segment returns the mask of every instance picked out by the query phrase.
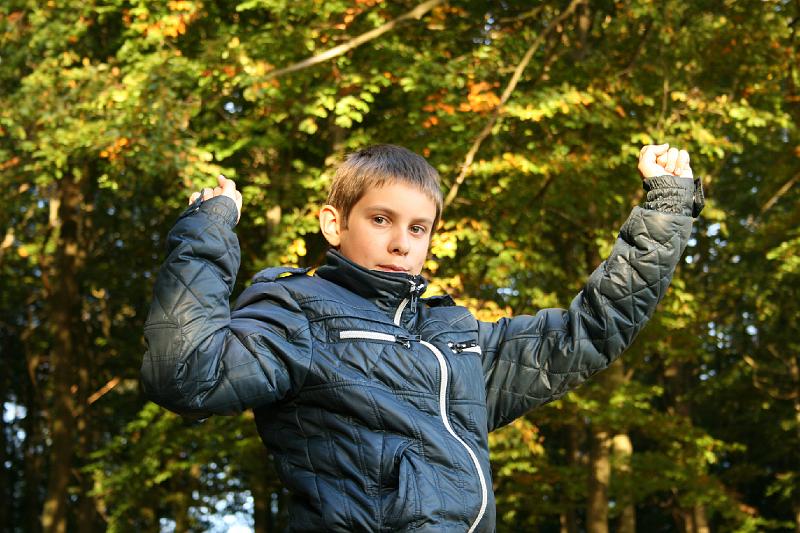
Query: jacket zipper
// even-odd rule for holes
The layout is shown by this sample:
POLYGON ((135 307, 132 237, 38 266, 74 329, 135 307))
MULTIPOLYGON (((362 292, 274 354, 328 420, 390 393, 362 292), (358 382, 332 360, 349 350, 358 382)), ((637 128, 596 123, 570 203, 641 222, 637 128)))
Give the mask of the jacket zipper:
POLYGON ((340 340, 350 339, 363 340, 376 340, 400 344, 409 349, 411 345, 411 341, 420 341, 420 336, 416 335, 411 335, 407 336, 401 335, 395 335, 371 331, 365 330, 344 330, 339 332, 339 336, 340 340))
POLYGON ((413 280, 409 280, 410 286, 409 292, 411 297, 404 298, 399 305, 395 313, 393 321, 395 325, 401 325, 400 323, 403 311, 410 302, 412 310, 415 310, 417 301, 419 296, 418 291, 424 287, 424 284, 416 285, 413 280))
POLYGON ((393 319, 394 324, 399 326, 403 311, 409 302, 409 298, 404 298, 398 307, 394 316, 394 321, 393 319))
POLYGON ((449 342, 448 345, 452 352, 458 354, 466 352, 481 354, 482 352, 481 348, 476 342, 472 341, 472 342, 461 343, 457 343, 449 342))
MULTIPOLYGON (((447 390, 449 378, 449 374, 447 362, 440 350, 430 343, 422 340, 419 336, 402 336, 364 330, 346 330, 340 332, 340 339, 351 339, 378 340, 398 343, 408 348, 411 346, 411 341, 418 342, 429 350, 436 358, 440 367, 439 406, 440 414, 443 424, 450 435, 463 446, 469 455, 477 472, 481 488, 481 505, 478 515, 468 530, 468 533, 472 533, 477 527, 484 515, 488 504, 488 491, 485 477, 476 454, 465 441, 456 434, 451 425, 446 410, 447 390)), ((456 353, 464 351, 476 351, 480 354, 480 347, 469 343, 456 353)), ((454 347, 459 345, 454 345, 450 347, 455 351, 454 347)))
POLYGON ((433 345, 425 341, 420 341, 420 343, 430 350, 436 357, 439 363, 441 374, 439 397, 439 404, 441 417, 444 425, 448 432, 465 448, 469 455, 478 474, 479 480, 481 487, 481 494, 482 500, 479 512, 475 520, 467 532, 472 533, 477 527, 485 513, 488 501, 488 492, 485 478, 476 454, 465 441, 458 436, 453 429, 446 414, 446 403, 448 379, 449 378, 447 364, 443 354, 433 345))

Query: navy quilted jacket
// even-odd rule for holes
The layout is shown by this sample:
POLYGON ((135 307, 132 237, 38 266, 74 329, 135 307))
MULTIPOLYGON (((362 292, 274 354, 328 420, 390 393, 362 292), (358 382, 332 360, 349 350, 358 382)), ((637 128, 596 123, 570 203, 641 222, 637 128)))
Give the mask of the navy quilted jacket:
POLYGON ((229 300, 239 264, 239 247, 233 228, 237 217, 233 202, 222 196, 190 207, 169 234, 169 255, 158 276, 145 333, 148 346, 142 369, 144 388, 153 402, 185 415, 230 414, 253 408, 262 440, 274 456, 281 479, 292 495, 291 524, 292 531, 494 531, 495 519, 487 434, 532 408, 555 399, 607 366, 632 342, 664 294, 690 234, 693 187, 690 179, 659 178, 648 181, 648 205, 632 211, 609 258, 596 269, 568 309, 549 309, 492 323, 480 322, 448 297, 420 298, 426 284, 421 277, 365 270, 333 251, 313 277, 298 269, 268 269, 257 275, 231 311, 229 300))

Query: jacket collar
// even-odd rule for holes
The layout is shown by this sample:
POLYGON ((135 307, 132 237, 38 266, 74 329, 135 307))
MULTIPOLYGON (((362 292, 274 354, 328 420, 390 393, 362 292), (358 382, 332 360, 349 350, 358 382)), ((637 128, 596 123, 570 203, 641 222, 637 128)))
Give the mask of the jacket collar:
POLYGON ((408 309, 415 309, 417 300, 427 287, 427 282, 422 276, 372 270, 363 267, 349 260, 336 250, 332 249, 327 252, 326 259, 326 264, 317 269, 316 274, 325 279, 343 287, 360 296, 371 301, 382 310, 393 315, 404 299, 409 299, 408 309))

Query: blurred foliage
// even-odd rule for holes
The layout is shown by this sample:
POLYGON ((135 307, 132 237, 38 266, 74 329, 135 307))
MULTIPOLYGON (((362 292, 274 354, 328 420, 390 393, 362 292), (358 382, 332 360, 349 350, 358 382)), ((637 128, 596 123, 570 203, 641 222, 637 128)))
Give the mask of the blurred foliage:
POLYGON ((500 531, 580 531, 587 521, 591 435, 598 429, 629 437, 634 451, 628 460, 613 456, 609 504, 612 527, 626 502, 635 506, 638 531, 701 531, 683 518, 700 509, 712 531, 797 531, 800 526, 800 332, 798 326, 800 123, 798 3, 779 0, 578 2, 569 16, 553 25, 568 1, 445 2, 348 52, 314 66, 275 77, 271 72, 343 44, 408 12, 415 2, 284 0, 142 2, 138 0, 5 0, 0 7, 0 179, 4 190, 0 221, 0 346, 3 405, 0 525, 8 531, 38 531, 47 499, 67 502, 62 525, 73 531, 198 530, 218 528, 209 518, 246 509, 257 531, 279 530, 285 523, 285 498, 247 416, 213 419, 192 427, 144 400, 137 382, 143 345, 141 331, 167 232, 191 192, 212 183, 219 171, 236 180, 245 200, 238 234, 244 254, 236 293, 258 269, 275 264, 318 265, 326 249, 315 220, 336 163, 349 151, 374 141, 401 144, 426 156, 442 175, 445 193, 452 186, 471 144, 494 112, 514 70, 537 37, 544 36, 444 217, 425 268, 433 279, 431 293, 447 291, 485 320, 567 305, 613 242, 617 229, 641 196, 635 160, 641 144, 664 141, 687 148, 710 197, 673 284, 655 317, 619 365, 619 378, 599 378, 559 402, 530 414, 491 436, 500 531), (64 408, 70 415, 75 445, 66 453, 51 446, 64 408), (54 493, 54 462, 68 461, 66 492, 54 493), (67 360, 55 357, 64 334, 71 342, 67 360), (66 306, 75 320, 63 325, 66 306))

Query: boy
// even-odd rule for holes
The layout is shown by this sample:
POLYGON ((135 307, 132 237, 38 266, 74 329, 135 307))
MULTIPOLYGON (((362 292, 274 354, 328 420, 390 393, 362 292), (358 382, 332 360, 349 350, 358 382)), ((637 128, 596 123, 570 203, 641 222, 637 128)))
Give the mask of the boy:
POLYGON ((148 348, 142 370, 145 389, 153 401, 183 415, 231 414, 253 407, 260 436, 273 455, 280 477, 292 495, 291 526, 292 531, 491 531, 496 527, 487 434, 534 407, 553 400, 611 363, 632 341, 662 297, 688 239, 692 221, 702 205, 691 178, 688 153, 664 145, 643 147, 639 164, 648 195, 645 208, 636 207, 624 225, 610 258, 593 273, 568 310, 550 309, 493 323, 480 322, 448 297, 420 298, 427 284, 420 274, 443 205, 437 173, 423 158, 403 148, 380 144, 351 154, 338 169, 326 204, 320 211, 320 228, 333 249, 313 276, 298 268, 269 268, 256 275, 231 312, 228 303, 239 263, 239 246, 233 230, 242 207, 234 182, 219 177, 219 187, 191 195, 189 206, 169 235, 169 255, 156 281, 152 307, 145 329, 148 348))

